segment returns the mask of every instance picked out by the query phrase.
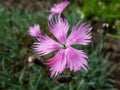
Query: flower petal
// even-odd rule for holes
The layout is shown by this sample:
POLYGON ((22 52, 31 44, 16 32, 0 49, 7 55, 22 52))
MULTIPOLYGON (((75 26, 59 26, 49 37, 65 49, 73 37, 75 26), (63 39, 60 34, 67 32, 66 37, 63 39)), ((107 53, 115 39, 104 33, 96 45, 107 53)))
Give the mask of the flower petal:
POLYGON ((29 35, 33 37, 37 37, 41 35, 41 33, 40 26, 37 24, 38 25, 30 26, 28 31, 29 35))
POLYGON ((69 24, 67 20, 65 19, 63 19, 58 17, 56 18, 52 18, 49 23, 50 32, 55 36, 60 43, 64 44, 66 42, 66 38, 69 27, 69 24))
POLYGON ((70 2, 69 1, 65 1, 57 4, 54 4, 54 7, 51 8, 50 12, 58 14, 61 14, 65 8, 69 5, 70 2))
POLYGON ((50 20, 54 17, 52 16, 56 13, 52 13, 48 16, 48 20, 50 20))
POLYGON ((48 18, 50 21, 54 15, 55 14, 59 14, 60 17, 64 9, 68 6, 70 2, 69 1, 65 1, 57 4, 54 4, 54 5, 50 10, 51 13, 48 18))
POLYGON ((72 71, 73 71, 75 72, 79 70, 83 69, 87 71, 88 64, 86 59, 88 59, 87 55, 81 50, 77 50, 71 47, 66 48, 68 49, 62 49, 58 51, 56 55, 48 60, 46 64, 50 67, 51 73, 51 77, 53 77, 57 76, 57 75, 62 73, 63 72, 65 68, 69 68, 71 72, 72 71))
POLYGON ((38 42, 36 42, 33 44, 33 48, 35 52, 41 56, 48 54, 56 50, 59 50, 62 46, 62 45, 58 43, 49 37, 50 36, 44 35, 46 36, 41 36, 41 37, 36 39, 38 39, 38 42))
POLYGON ((70 47, 68 48, 67 48, 65 52, 67 63, 67 68, 71 69, 70 70, 70 71, 74 71, 75 72, 83 68, 83 69, 87 71, 87 68, 85 68, 89 65, 88 64, 86 59, 88 59, 87 55, 81 50, 77 50, 71 47, 70 47))
POLYGON ((86 45, 90 42, 92 41, 90 39, 92 38, 91 33, 92 28, 88 25, 84 24, 86 23, 81 24, 79 23, 73 27, 71 32, 67 40, 67 44, 71 45, 78 44, 82 45, 86 45))
POLYGON ((65 51, 66 50, 62 49, 58 51, 55 56, 51 58, 47 61, 47 65, 50 67, 51 73, 51 77, 55 77, 56 75, 61 74, 64 70, 66 66, 66 62, 65 51))

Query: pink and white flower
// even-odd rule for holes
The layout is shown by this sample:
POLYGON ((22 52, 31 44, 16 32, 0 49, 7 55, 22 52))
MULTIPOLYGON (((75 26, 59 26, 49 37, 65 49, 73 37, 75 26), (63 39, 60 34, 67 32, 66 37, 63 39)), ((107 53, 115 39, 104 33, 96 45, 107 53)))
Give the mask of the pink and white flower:
POLYGON ((37 24, 38 25, 30 26, 28 31, 29 35, 33 37, 37 37, 41 35, 41 33, 40 26, 37 24))
POLYGON ((54 4, 54 5, 50 10, 51 14, 49 16, 49 21, 53 16, 55 14, 59 14, 59 18, 60 17, 65 8, 69 5, 70 2, 65 0, 65 1, 58 4, 54 4))
POLYGON ((79 70, 83 69, 87 71, 88 63, 87 61, 88 57, 83 50, 78 50, 72 47, 72 45, 89 45, 87 44, 91 42, 92 35, 91 37, 91 30, 92 28, 88 25, 84 23, 82 24, 78 22, 75 26, 73 26, 72 30, 69 36, 67 38, 67 34, 70 26, 67 20, 59 17, 56 18, 52 19, 51 19, 49 23, 49 28, 51 33, 56 37, 57 41, 54 40, 47 35, 42 35, 42 36, 38 38, 38 42, 36 42, 33 44, 33 48, 35 52, 41 56, 47 55, 48 54, 54 51, 57 51, 56 55, 49 59, 46 63, 50 69, 51 73, 51 77, 53 77, 57 76, 57 75, 62 73, 65 69, 66 68, 70 70, 75 72, 79 70))

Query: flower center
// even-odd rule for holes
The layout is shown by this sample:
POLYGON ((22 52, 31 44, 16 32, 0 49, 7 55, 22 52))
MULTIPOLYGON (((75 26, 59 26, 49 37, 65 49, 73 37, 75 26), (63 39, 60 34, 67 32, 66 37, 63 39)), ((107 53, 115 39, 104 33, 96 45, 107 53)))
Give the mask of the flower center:
POLYGON ((63 48, 64 49, 68 48, 67 47, 64 43, 63 48))
POLYGON ((66 43, 64 44, 62 44, 62 49, 67 49, 70 45, 66 43))

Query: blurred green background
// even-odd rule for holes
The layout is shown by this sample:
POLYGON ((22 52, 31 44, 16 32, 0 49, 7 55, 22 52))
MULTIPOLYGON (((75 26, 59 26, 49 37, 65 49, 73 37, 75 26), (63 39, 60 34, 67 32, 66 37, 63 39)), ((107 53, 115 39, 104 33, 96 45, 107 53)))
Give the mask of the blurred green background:
POLYGON ((35 40, 28 35, 28 30, 29 26, 36 24, 40 24, 43 33, 50 35, 48 27, 48 21, 47 19, 49 14, 48 10, 52 7, 54 3, 58 3, 63 0, 0 0, 0 57, 0 90, 120 90, 120 33, 120 0, 71 0, 70 5, 66 9, 63 14, 68 20, 71 25, 71 27, 77 23, 78 21, 90 23, 93 28, 93 34, 92 43, 87 46, 75 46, 76 48, 85 50, 85 51, 89 57, 89 65, 88 72, 80 71, 76 73, 71 73, 73 74, 71 82, 67 83, 59 83, 57 78, 70 76, 70 72, 66 71, 61 75, 54 79, 51 79, 49 76, 50 72, 34 64, 28 63, 27 58, 32 55, 44 61, 53 55, 53 54, 44 57, 40 57, 33 52, 31 48, 32 44, 35 40), (103 23, 108 23, 109 25, 106 36, 101 36, 102 26, 103 23))

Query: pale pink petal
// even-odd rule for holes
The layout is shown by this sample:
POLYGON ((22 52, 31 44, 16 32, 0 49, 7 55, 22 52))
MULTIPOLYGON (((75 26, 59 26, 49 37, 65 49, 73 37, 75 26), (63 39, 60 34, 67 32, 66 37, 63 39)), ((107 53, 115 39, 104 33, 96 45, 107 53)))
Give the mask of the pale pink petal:
POLYGON ((68 47, 65 51, 66 58, 67 62, 67 68, 71 69, 70 70, 70 71, 74 71, 75 72, 79 70, 83 69, 87 71, 88 62, 87 61, 88 58, 86 54, 81 50, 77 50, 71 47, 68 47))
POLYGON ((52 16, 56 13, 51 13, 48 18, 50 20, 54 17, 52 16))
POLYGON ((47 65, 50 67, 51 73, 51 77, 53 77, 57 76, 57 75, 62 73, 63 72, 65 68, 69 68, 71 72, 72 71, 73 71, 75 72, 79 70, 83 69, 87 71, 88 64, 87 60, 88 58, 86 54, 81 50, 77 50, 71 47, 66 48, 68 49, 63 49, 59 50, 55 56, 51 58, 47 61, 47 65))
POLYGON ((64 1, 64 2, 56 4, 54 4, 54 5, 50 10, 51 13, 48 18, 50 21, 54 15, 55 14, 59 14, 60 17, 61 15, 64 10, 69 4, 71 2, 67 1, 64 1))
POLYGON ((88 25, 84 24, 86 23, 81 24, 79 23, 73 27, 71 32, 69 36, 68 35, 67 44, 70 45, 78 44, 82 45, 86 45, 90 42, 92 41, 90 40, 92 37, 91 32, 92 28, 88 25))
POLYGON ((51 8, 50 12, 58 14, 61 14, 66 7, 67 7, 70 2, 69 1, 65 1, 63 2, 58 4, 54 4, 54 7, 51 8))
POLYGON ((57 18, 52 18, 49 23, 50 32, 55 36, 60 43, 65 44, 66 40, 67 33, 69 28, 69 24, 67 20, 65 19, 61 19, 63 18, 55 17, 57 18))
POLYGON ((65 51, 66 50, 62 49, 58 51, 55 56, 51 58, 47 61, 47 65, 50 67, 51 73, 51 77, 53 77, 57 76, 57 75, 62 73, 64 70, 66 66, 67 61, 66 63, 65 51))
POLYGON ((41 35, 41 33, 40 26, 37 24, 38 25, 30 26, 28 31, 29 35, 33 37, 37 37, 41 35))
POLYGON ((48 54, 56 50, 59 50, 62 46, 62 45, 58 43, 49 37, 50 36, 44 35, 46 36, 41 36, 41 37, 36 39, 38 39, 38 42, 36 42, 33 44, 33 48, 35 52, 41 56, 48 54), (39 39, 40 39, 40 40, 39 41, 39 39))

